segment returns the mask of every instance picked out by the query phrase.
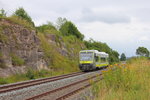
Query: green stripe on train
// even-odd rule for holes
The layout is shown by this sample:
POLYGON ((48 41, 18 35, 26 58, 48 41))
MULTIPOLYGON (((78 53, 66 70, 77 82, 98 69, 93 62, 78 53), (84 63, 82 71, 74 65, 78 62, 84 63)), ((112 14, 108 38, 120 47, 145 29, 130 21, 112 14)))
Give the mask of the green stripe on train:
POLYGON ((96 67, 99 67, 108 66, 108 64, 100 64, 96 65, 96 67))

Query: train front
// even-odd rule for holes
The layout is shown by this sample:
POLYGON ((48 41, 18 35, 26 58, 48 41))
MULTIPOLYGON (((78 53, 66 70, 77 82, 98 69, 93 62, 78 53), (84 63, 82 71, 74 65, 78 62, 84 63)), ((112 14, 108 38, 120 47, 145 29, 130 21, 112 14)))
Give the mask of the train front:
POLYGON ((94 63, 94 52, 88 51, 82 50, 84 51, 80 51, 79 56, 79 66, 80 70, 85 71, 89 71, 94 69, 95 68, 94 63))

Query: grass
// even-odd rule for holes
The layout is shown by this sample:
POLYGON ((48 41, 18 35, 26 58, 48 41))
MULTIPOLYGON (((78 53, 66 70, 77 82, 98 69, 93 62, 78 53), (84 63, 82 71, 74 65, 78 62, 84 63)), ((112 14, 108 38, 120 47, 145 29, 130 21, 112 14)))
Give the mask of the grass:
POLYGON ((97 92, 98 96, 96 100, 148 100, 150 97, 150 60, 149 60, 146 58, 133 58, 128 61, 126 65, 116 65, 109 67, 109 70, 107 71, 103 71, 104 77, 104 79, 97 84, 97 92), (115 70, 111 70, 114 69, 115 67, 115 70))
POLYGON ((1 26, 0 27, 0 42, 5 43, 9 42, 8 41, 8 37, 4 34, 3 35, 3 30, 1 26))
POLYGON ((28 21, 23 19, 16 16, 9 16, 11 17, 6 17, 0 18, 0 20, 3 19, 5 19, 11 22, 12 23, 21 25, 29 29, 35 29, 35 28, 32 23, 28 22, 28 21))
POLYGON ((42 78, 55 76, 65 74, 71 73, 68 71, 63 70, 65 71, 60 70, 62 71, 47 70, 44 70, 44 69, 40 71, 36 71, 31 69, 27 69, 29 70, 24 74, 18 74, 14 75, 4 78, 0 77, 0 85, 12 83, 23 81, 34 79, 42 78))
POLYGON ((21 58, 18 56, 14 54, 10 54, 10 55, 12 59, 12 65, 19 66, 21 66, 25 64, 25 61, 21 58))
MULTIPOLYGON (((44 58, 47 62, 49 67, 50 68, 56 71, 69 72, 79 71, 78 66, 77 68, 78 64, 78 61, 74 59, 75 60, 70 60, 70 58, 66 56, 61 55, 58 50, 58 49, 62 49, 58 47, 54 44, 49 44, 47 39, 46 38, 44 34, 40 33, 38 35, 39 39, 40 37, 41 43, 41 47, 44 52, 44 58)), ((79 51, 78 49, 77 51, 79 51)))

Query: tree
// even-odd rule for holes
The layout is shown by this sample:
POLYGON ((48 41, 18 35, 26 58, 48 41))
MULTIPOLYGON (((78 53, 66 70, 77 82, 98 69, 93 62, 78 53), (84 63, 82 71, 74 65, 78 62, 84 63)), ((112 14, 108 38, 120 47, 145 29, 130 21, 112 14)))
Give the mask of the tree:
POLYGON ((1 9, 0 12, 0 17, 6 17, 6 13, 4 9, 1 9))
POLYGON ((99 42, 100 41, 95 41, 92 39, 88 40, 90 41, 84 41, 84 43, 87 48, 87 49, 92 50, 92 49, 97 50, 101 52, 105 52, 109 54, 109 62, 112 63, 120 61, 119 60, 119 53, 118 52, 113 50, 105 43, 99 42))
POLYGON ((55 31, 54 30, 57 31, 54 25, 52 24, 54 23, 48 22, 46 23, 48 24, 44 24, 40 26, 36 27, 36 28, 39 32, 48 33, 52 33, 49 31, 53 31, 51 30, 55 31))
POLYGON ((57 30, 59 30, 63 24, 67 22, 67 19, 65 18, 59 17, 56 22, 56 26, 57 30))
POLYGON ((80 33, 76 26, 70 21, 67 21, 61 26, 60 31, 64 36, 68 36, 71 35, 75 36, 81 40, 83 40, 84 36, 84 35, 80 33))
POLYGON ((122 53, 120 59, 120 61, 125 61, 126 59, 126 57, 124 53, 122 53))
POLYGON ((19 16, 18 17, 23 19, 26 20, 32 24, 33 24, 34 27, 34 24, 31 18, 26 11, 22 8, 18 8, 14 13, 15 16, 19 16))
POLYGON ((150 52, 149 51, 147 48, 143 47, 138 47, 136 50, 136 55, 142 56, 149 57, 150 52))

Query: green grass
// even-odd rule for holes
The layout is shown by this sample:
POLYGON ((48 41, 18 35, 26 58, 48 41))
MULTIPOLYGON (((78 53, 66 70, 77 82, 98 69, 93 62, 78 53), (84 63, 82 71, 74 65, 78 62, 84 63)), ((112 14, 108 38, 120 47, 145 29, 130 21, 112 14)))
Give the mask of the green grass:
POLYGON ((56 70, 58 71, 52 70, 44 70, 44 69, 40 71, 36 71, 31 69, 27 69, 29 70, 24 74, 18 74, 14 75, 4 78, 0 77, 0 85, 12 83, 23 81, 34 79, 42 78, 55 76, 65 74, 71 73, 71 72, 64 70, 56 70))
POLYGON ((19 66, 21 66, 25 64, 25 61, 21 58, 18 56, 14 54, 10 54, 10 55, 12 59, 12 65, 19 66))
POLYGON ((5 43, 9 42, 8 41, 8 37, 4 34, 3 33, 3 29, 0 25, 0 42, 5 43))
POLYGON ((148 100, 150 97, 150 62, 148 59, 144 58, 136 58, 129 60, 126 65, 115 65, 111 67, 110 66, 108 71, 103 71, 104 77, 104 79, 97 84, 97 85, 99 89, 98 94, 98 98, 95 100, 148 100), (115 70, 113 70, 111 69, 115 67, 115 70))
POLYGON ((10 23, 18 24, 23 26, 29 29, 35 29, 35 28, 32 23, 28 22, 28 21, 23 19, 16 16, 9 16, 11 17, 6 17, 0 18, 0 20, 3 19, 10 21, 10 23))
POLYGON ((60 71, 62 70, 68 72, 78 71, 79 70, 78 67, 78 61, 74 59, 75 60, 69 60, 71 59, 60 54, 58 50, 56 49, 60 48, 54 44, 49 45, 51 44, 49 44, 47 39, 46 38, 44 34, 40 33, 38 35, 39 39, 40 37, 41 43, 41 47, 44 52, 44 56, 45 54, 44 59, 48 62, 49 68, 50 68, 56 71, 60 71))

